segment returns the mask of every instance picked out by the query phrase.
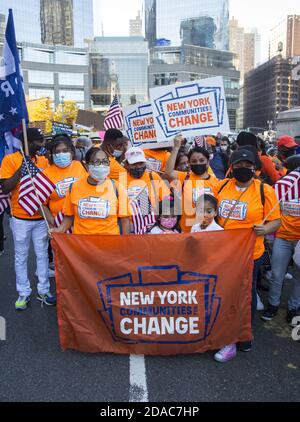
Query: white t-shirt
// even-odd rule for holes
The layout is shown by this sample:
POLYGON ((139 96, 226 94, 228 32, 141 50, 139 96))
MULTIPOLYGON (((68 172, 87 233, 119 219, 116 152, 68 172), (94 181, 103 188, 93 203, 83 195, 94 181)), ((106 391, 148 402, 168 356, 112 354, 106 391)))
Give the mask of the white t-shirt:
POLYGON ((214 221, 205 229, 201 229, 201 225, 199 224, 194 225, 192 228, 191 233, 203 232, 214 231, 218 231, 225 230, 214 221))
POLYGON ((154 226, 149 233, 150 234, 178 234, 178 231, 166 231, 162 230, 159 226, 154 226))

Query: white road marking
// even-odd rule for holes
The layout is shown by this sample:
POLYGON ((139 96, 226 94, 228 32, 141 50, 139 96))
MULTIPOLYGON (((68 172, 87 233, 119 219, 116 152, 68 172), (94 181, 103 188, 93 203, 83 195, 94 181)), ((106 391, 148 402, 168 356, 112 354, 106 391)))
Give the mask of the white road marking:
POLYGON ((144 355, 130 355, 130 385, 129 398, 129 402, 148 402, 148 392, 147 388, 146 375, 145 360, 144 355))

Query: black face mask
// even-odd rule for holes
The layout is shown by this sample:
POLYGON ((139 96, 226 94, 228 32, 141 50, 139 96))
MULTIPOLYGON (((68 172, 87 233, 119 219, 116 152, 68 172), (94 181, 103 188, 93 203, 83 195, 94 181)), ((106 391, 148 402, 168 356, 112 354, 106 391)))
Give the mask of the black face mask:
POLYGON ((146 165, 145 167, 133 169, 130 169, 129 172, 132 177, 136 179, 140 179, 145 174, 146 170, 146 165))
POLYGON ((199 176, 202 176, 207 170, 207 164, 200 165, 196 164, 198 165, 191 165, 191 169, 193 173, 199 176))
POLYGON ((233 169, 233 175, 236 180, 242 183, 246 183, 250 181, 254 176, 255 172, 255 170, 247 168, 239 168, 237 169, 233 169))

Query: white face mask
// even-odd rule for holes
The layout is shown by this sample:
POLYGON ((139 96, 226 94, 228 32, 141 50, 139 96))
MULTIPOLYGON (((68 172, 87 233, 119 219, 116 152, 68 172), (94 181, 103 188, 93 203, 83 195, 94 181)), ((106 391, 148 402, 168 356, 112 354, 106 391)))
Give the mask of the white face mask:
POLYGON ((99 182, 103 182, 107 178, 110 173, 110 168, 109 166, 101 165, 99 166, 89 165, 89 173, 91 177, 95 180, 99 182))
POLYGON ((227 146, 221 146, 220 148, 222 152, 227 152, 227 146))
POLYGON ((123 151, 118 150, 114 150, 113 155, 115 158, 120 158, 122 156, 123 152, 123 151))

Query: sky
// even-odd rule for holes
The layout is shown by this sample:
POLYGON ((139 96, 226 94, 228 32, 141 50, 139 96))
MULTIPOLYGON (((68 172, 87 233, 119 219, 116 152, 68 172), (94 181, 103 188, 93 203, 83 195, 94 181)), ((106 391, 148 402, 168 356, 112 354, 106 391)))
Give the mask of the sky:
MULTIPOLYGON (((285 16, 289 14, 300 14, 300 0, 230 0, 230 17, 234 16, 239 22, 241 26, 248 27, 257 27, 262 37, 262 61, 266 60, 268 56, 268 42, 270 29, 276 25, 285 16)), ((102 34, 102 22, 105 36, 129 36, 129 20, 135 18, 138 10, 142 9, 142 0, 94 0, 94 24, 95 36, 102 34)))

